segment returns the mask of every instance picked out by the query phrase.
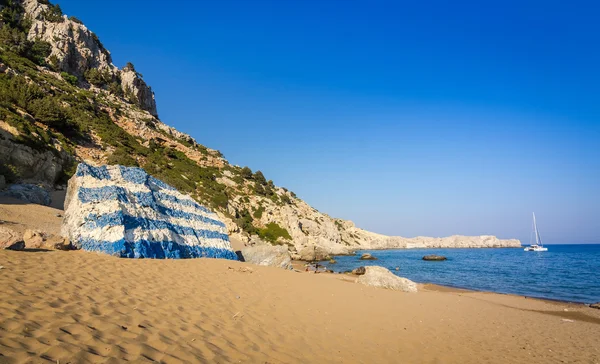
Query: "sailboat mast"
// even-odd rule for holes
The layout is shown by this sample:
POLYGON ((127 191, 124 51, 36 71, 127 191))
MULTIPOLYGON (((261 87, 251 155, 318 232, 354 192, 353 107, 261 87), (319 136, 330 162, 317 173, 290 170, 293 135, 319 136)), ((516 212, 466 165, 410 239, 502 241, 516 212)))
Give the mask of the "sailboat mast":
POLYGON ((537 226, 535 215, 535 213, 533 213, 533 220, 535 233, 536 239, 536 244, 541 246, 542 245, 537 226))

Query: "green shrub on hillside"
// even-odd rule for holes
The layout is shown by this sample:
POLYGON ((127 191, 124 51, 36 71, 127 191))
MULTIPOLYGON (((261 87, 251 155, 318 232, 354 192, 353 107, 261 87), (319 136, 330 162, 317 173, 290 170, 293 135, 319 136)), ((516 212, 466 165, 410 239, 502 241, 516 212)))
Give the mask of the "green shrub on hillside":
POLYGON ((261 196, 265 196, 265 189, 262 184, 260 184, 256 183, 254 189, 254 193, 257 195, 261 196))
POLYGON ((51 44, 47 42, 39 40, 35 40, 30 46, 27 53, 27 58, 28 58, 35 63, 42 66, 46 65, 46 58, 50 56, 52 48, 51 44))
POLYGON ((8 26, 3 26, 5 27, 0 28, 0 45, 4 51, 8 51, 16 53, 24 56, 27 52, 29 45, 26 34, 22 31, 16 28, 12 28, 8 26))
POLYGON ((253 175, 252 170, 248 167, 246 166, 241 169, 241 176, 245 179, 252 179, 253 177, 253 175))
POLYGON ((23 76, 12 76, 5 74, 0 74, 0 102, 4 103, 7 106, 11 104, 15 104, 24 109, 28 109, 29 104, 34 100, 41 98, 44 96, 43 90, 35 84, 28 82, 23 76))
POLYGON ((70 20, 74 22, 79 24, 83 24, 83 22, 79 19, 74 16, 70 16, 69 19, 70 20))
POLYGON ((49 97, 43 97, 45 98, 35 100, 31 102, 28 108, 32 113, 36 120, 51 127, 61 130, 65 127, 68 122, 64 109, 55 98, 49 97))
POLYGON ((47 42, 39 40, 31 41, 27 40, 27 36, 25 32, 18 28, 14 28, 7 26, 0 28, 0 47, 6 51, 15 53, 32 61, 37 65, 46 66, 46 58, 51 54, 51 45, 47 42))
POLYGON ((261 171, 256 171, 258 172, 254 173, 254 179, 258 184, 265 185, 267 184, 267 180, 266 179, 261 171))
POLYGON ((21 30, 25 30, 26 24, 24 24, 22 15, 24 11, 22 6, 19 1, 15 0, 6 0, 1 4, 5 7, 0 11, 0 21, 5 24, 9 27, 21 30))
POLYGON ((108 91, 112 94, 117 96, 122 97, 124 96, 124 92, 120 83, 116 81, 114 81, 110 83, 108 87, 108 91))
POLYGON ((48 8, 42 14, 45 20, 51 22, 60 23, 64 21, 63 14, 62 10, 58 4, 52 5, 53 4, 48 4, 48 8))
POLYGON ((291 204, 291 202, 292 202, 290 198, 287 194, 284 194, 280 196, 281 202, 285 204, 291 204))
POLYGON ((263 213, 265 210, 265 209, 262 205, 260 206, 259 206, 257 210, 253 213, 254 218, 258 219, 262 218, 263 213))
MULTIPOLYGON (((84 74, 84 78, 91 84, 96 86, 101 87, 108 84, 112 81, 112 75, 107 71, 102 72, 95 68, 87 69, 84 74)), ((120 85, 119 88, 120 90, 120 85)))
POLYGON ((248 210, 244 208, 244 210, 236 212, 235 221, 238 226, 245 232, 251 235, 258 233, 258 229, 253 225, 253 219, 248 210))
POLYGON ((280 226, 276 222, 272 222, 267 224, 265 228, 259 230, 258 235, 262 238, 273 244, 280 244, 278 241, 279 238, 282 238, 286 240, 290 240, 292 239, 288 231, 280 226))
POLYGON ((77 85, 78 79, 77 77, 66 72, 61 72, 60 74, 63 79, 72 85, 77 85))
POLYGON ((139 167, 139 165, 135 159, 123 149, 117 148, 107 159, 107 164, 116 164, 126 166, 132 166, 139 167))

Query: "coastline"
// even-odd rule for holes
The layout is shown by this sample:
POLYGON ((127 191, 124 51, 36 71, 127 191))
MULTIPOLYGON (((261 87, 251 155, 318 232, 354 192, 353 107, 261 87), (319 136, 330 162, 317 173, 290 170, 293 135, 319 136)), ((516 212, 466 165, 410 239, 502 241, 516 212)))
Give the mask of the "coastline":
MULTIPOLYGON (((547 303, 552 303, 565 304, 577 306, 589 307, 590 303, 547 298, 534 296, 517 294, 506 292, 501 292, 486 290, 479 290, 467 287, 464 287, 456 285, 446 285, 429 282, 415 282, 420 289, 439 292, 466 293, 482 293, 511 296, 512 297, 543 301, 547 303)), ((343 272, 334 272, 322 271, 317 274, 342 276, 349 280, 356 281, 358 276, 350 274, 346 274, 343 272)), ((295 270, 304 272, 304 268, 307 263, 303 261, 293 260, 292 265, 295 270)))
POLYGON ((322 262, 326 268, 343 273, 361 266, 376 265, 386 267, 395 274, 412 280, 417 283, 428 283, 477 291, 515 295, 561 302, 591 305, 600 301, 600 287, 594 283, 594 275, 597 268, 596 260, 600 252, 600 244, 555 244, 550 253, 534 253, 511 249, 482 250, 478 248, 466 249, 423 249, 415 250, 401 249, 374 251, 368 249, 360 251, 354 256, 334 256, 335 263, 322 262), (423 257, 430 254, 446 256, 449 261, 442 263, 427 263, 422 261, 423 257), (360 254, 370 254, 378 259, 374 261, 359 261, 360 254))

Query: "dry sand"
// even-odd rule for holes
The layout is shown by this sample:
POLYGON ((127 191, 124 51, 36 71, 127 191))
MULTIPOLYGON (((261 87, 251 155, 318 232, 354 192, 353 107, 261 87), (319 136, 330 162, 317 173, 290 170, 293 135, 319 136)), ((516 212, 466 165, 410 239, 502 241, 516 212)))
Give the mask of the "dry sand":
MULTIPOLYGON (((169 363, 189 362, 300 363, 600 363, 600 311, 580 305, 544 301, 515 296, 459 290, 423 284, 419 293, 412 294, 367 287, 345 281, 342 275, 301 273, 231 261, 208 259, 180 260, 128 260, 94 253, 49 251, 27 252, 0 251, 0 324, 0 363, 160 362, 169 363)), ((43 210, 37 218, 51 218, 55 211, 21 204, 21 216, 29 215, 26 209, 43 210)), ((17 221, 4 215, 12 207, 0 206, 0 220, 17 221)))
POLYGON ((6 197, 0 196, 0 225, 22 233, 27 229, 41 230, 47 233, 56 235, 60 233, 62 218, 57 216, 57 214, 62 216, 63 210, 56 207, 49 207, 40 205, 30 204, 20 200, 6 197))

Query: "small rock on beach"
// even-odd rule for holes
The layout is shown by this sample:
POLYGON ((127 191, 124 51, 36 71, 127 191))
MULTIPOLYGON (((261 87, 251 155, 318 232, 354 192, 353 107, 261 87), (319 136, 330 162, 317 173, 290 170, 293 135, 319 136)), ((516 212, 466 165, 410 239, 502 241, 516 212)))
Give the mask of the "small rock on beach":
POLYGON ((357 282, 364 285, 375 287, 384 288, 392 290, 397 290, 405 292, 417 292, 417 285, 412 281, 405 278, 396 276, 386 268, 378 266, 369 266, 365 268, 366 272, 358 278, 357 282))
POLYGON ((0 249, 17 250, 23 250, 25 247, 25 245, 22 234, 20 234, 8 228, 0 227, 0 249))
POLYGON ((350 272, 355 275, 364 275, 366 271, 365 267, 363 266, 356 268, 350 272))

